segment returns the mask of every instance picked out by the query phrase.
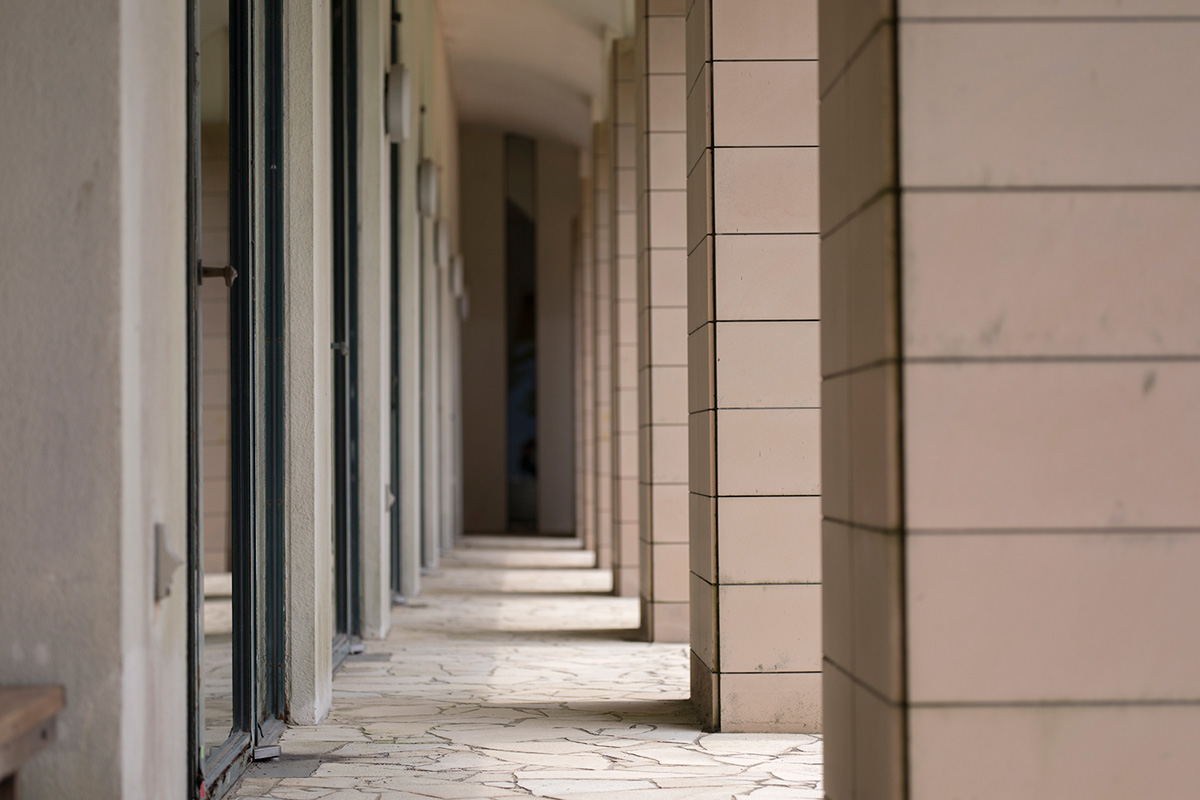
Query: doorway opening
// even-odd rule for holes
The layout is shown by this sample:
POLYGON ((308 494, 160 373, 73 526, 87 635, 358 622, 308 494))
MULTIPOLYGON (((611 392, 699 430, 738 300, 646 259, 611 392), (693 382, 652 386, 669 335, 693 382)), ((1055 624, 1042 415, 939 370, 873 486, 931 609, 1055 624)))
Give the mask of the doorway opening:
POLYGON ((537 251, 536 144, 531 138, 508 134, 505 138, 505 189, 507 353, 507 430, 508 524, 511 531, 536 531, 538 527, 537 300, 537 251))
POLYGON ((282 733, 282 433, 280 352, 282 339, 280 185, 273 177, 281 173, 281 65, 280 0, 240 3, 223 0, 192 0, 188 5, 188 238, 185 276, 188 302, 189 606, 189 751, 193 797, 217 798, 230 788, 252 759, 282 733))

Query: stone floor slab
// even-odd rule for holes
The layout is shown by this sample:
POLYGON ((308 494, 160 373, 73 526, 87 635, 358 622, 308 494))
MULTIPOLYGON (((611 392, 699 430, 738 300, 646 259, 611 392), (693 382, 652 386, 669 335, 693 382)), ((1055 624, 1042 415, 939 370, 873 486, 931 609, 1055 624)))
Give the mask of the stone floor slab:
POLYGON ((348 658, 334 679, 334 707, 323 725, 289 728, 281 741, 284 759, 253 765, 231 796, 237 800, 357 799, 484 800, 525 797, 589 800, 617 797, 628 800, 821 798, 821 739, 806 735, 703 734, 690 707, 687 646, 638 642, 638 600, 611 596, 611 573, 595 569, 575 540, 490 536, 468 538, 425 583, 424 595, 396 608, 388 639, 368 643, 365 656, 348 658))

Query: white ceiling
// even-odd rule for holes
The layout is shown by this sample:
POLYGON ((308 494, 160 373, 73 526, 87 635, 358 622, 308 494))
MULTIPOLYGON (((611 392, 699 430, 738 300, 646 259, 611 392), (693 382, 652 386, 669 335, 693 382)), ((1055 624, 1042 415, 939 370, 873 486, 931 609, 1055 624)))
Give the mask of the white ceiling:
POLYGON ((624 35, 633 27, 632 0, 438 0, 459 114, 461 121, 492 125, 528 135, 552 137, 583 146, 590 137, 593 100, 605 98, 605 47, 612 37, 624 35))

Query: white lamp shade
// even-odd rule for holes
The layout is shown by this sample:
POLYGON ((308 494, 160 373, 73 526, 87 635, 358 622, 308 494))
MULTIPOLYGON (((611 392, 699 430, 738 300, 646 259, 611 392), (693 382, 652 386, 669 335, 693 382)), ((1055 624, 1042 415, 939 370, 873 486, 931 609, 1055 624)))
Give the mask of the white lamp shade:
POLYGON ((393 64, 387 75, 385 102, 385 120, 387 133, 391 142, 401 144, 409 138, 411 131, 412 115, 411 92, 411 76, 409 70, 401 64, 393 64))

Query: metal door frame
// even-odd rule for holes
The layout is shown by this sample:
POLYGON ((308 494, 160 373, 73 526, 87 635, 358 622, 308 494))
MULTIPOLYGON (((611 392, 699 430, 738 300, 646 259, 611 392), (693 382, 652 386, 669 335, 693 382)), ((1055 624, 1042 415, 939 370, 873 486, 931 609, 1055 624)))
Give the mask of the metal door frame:
POLYGON ((203 695, 200 681, 203 653, 203 552, 201 332, 198 307, 200 182, 199 49, 195 0, 186 0, 187 34, 187 228, 185 281, 187 286, 188 548, 189 798, 216 798, 229 790, 253 759, 255 748, 279 737, 285 704, 283 689, 282 324, 282 169, 282 21, 280 0, 264 0, 265 113, 267 176, 264 184, 266 219, 255 216, 255 189, 261 178, 255 160, 254 94, 255 2, 229 1, 230 133, 230 261, 239 273, 230 290, 231 491, 233 600, 233 733, 211 756, 203 758, 203 695), (263 554, 258 548, 258 470, 263 470, 268 502, 263 554), (256 264, 253 239, 261 228, 265 235, 265 264, 256 264), (266 308, 258 308, 255 289, 260 276, 265 280, 266 308), (256 361, 265 356, 267 387, 258 387, 256 361), (257 437, 265 431, 266 464, 258 464, 257 437), (264 314, 266 342, 259 341, 256 325, 259 314, 264 314), (257 399, 265 388, 265 419, 258 420, 257 399), (261 569, 267 597, 255 595, 261 569), (267 673, 256 670, 260 647, 267 673), (258 600, 263 601, 267 619, 259 619, 258 600))
POLYGON ((333 660, 335 667, 343 661, 361 630, 359 532, 358 280, 358 230, 359 224, 357 131, 358 117, 357 0, 332 0, 331 9, 333 220, 334 496, 334 562, 335 592, 333 660))
MULTIPOLYGON (((401 228, 401 146, 393 141, 389 145, 390 241, 390 437, 390 543, 390 578, 393 595, 400 595, 403 590, 402 522, 400 505, 402 472, 401 362, 400 295, 402 233, 401 228)), ((396 0, 391 0, 390 45, 391 64, 398 63, 400 56, 399 30, 401 16, 396 7, 396 0)))

